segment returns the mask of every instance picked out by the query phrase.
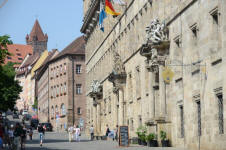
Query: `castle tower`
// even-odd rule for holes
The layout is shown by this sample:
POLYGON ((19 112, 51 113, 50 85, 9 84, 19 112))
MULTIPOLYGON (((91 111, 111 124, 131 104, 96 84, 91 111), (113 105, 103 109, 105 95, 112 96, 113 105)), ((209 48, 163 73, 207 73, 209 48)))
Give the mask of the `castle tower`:
POLYGON ((29 36, 27 33, 26 40, 27 45, 31 45, 33 48, 33 54, 37 53, 41 54, 43 51, 47 50, 47 46, 48 36, 46 33, 44 36, 44 34, 37 19, 36 20, 32 29, 29 36))

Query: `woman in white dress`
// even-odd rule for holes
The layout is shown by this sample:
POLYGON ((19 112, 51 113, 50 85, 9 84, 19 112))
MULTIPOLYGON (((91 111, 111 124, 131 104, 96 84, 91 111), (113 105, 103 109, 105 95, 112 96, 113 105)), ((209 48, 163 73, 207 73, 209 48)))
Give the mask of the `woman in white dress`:
POLYGON ((78 125, 75 127, 74 126, 75 137, 75 141, 80 141, 80 129, 78 125))

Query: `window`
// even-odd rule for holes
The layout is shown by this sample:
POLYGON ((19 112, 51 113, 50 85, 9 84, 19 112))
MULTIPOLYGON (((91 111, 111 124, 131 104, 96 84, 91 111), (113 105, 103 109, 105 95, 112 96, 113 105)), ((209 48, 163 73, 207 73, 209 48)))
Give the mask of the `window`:
POLYGON ((218 26, 219 18, 219 14, 217 6, 215 9, 213 9, 210 13, 213 19, 214 24, 217 24, 218 26))
POLYGON ((138 65, 136 68, 136 97, 138 101, 141 97, 141 87, 140 74, 140 68, 138 65))
POLYGON ((76 65, 76 74, 81 74, 81 65, 76 65))
POLYGON ((65 82, 64 84, 64 91, 65 95, 67 91, 67 87, 65 82))
POLYGON ((180 119, 181 133, 181 138, 184 138, 184 110, 183 106, 180 106, 180 119))
POLYGON ((79 114, 80 116, 81 112, 81 108, 79 106, 77 109, 77 114, 79 114))
POLYGON ((174 38, 174 41, 178 48, 182 47, 181 46, 181 41, 180 36, 176 36, 178 37, 174 38))
POLYGON ((17 56, 21 56, 21 54, 19 53, 17 53, 17 56))
POLYGON ((63 103, 61 106, 61 115, 66 115, 66 111, 65 106, 63 103))
POLYGON ((9 56, 7 56, 7 59, 13 59, 9 56))
POLYGON ((218 104, 218 112, 219 126, 219 134, 224 134, 224 117, 223 102, 223 96, 224 95, 220 94, 218 96, 217 94, 218 104))
POLYGON ((197 23, 193 24, 190 28, 192 32, 194 37, 196 38, 197 36, 198 29, 197 28, 197 24, 195 24, 197 23))
POLYGON ((51 112, 52 116, 54 116, 54 107, 52 105, 51 112))
POLYGON ((18 60, 22 60, 24 59, 19 57, 18 60))
POLYGON ((197 103, 197 112, 198 126, 198 136, 201 136, 201 104, 199 100, 197 103))
POLYGON ((76 84, 76 94, 82 94, 81 84, 76 84))

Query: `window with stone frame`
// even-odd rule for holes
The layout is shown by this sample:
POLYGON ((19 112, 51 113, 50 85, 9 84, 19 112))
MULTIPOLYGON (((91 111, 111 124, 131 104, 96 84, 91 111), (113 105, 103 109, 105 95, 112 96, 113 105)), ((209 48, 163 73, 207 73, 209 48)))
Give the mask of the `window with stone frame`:
POLYGON ((219 129, 219 134, 224 134, 224 116, 223 101, 223 97, 222 93, 221 93, 217 95, 218 105, 218 121, 219 119, 218 123, 219 129))
POLYGON ((199 101, 196 102, 197 106, 197 128, 198 136, 201 136, 202 134, 201 129, 202 131, 201 126, 201 102, 199 101))
POLYGON ((184 108, 182 104, 180 107, 179 105, 180 111, 180 130, 181 138, 184 138, 184 108))
POLYGON ((108 113, 111 113, 111 97, 109 95, 108 102, 108 113))
POLYGON ((134 121, 132 117, 130 120, 130 127, 131 131, 134 131, 134 121))
POLYGON ((141 97, 141 87, 140 74, 140 68, 138 65, 136 68, 136 97, 138 101, 141 97))
POLYGON ((60 75, 62 75, 63 71, 63 67, 61 63, 60 68, 60 75))
POLYGON ((76 74, 81 74, 82 73, 81 70, 82 69, 81 64, 77 64, 76 67, 76 74))
POLYGON ((76 84, 76 93, 77 95, 82 94, 82 85, 80 84, 76 84))
POLYGON ((142 116, 140 114, 138 117, 138 125, 139 127, 142 126, 142 116))
POLYGON ((106 116, 106 110, 107 112, 106 107, 107 107, 106 102, 106 97, 104 100, 104 106, 103 111, 106 116))
POLYGON ((55 109, 55 114, 58 114, 58 106, 56 104, 55 109))
POLYGON ((62 104, 61 107, 61 116, 66 115, 66 109, 64 104, 62 104))
POLYGON ((60 92, 60 88, 58 84, 57 86, 57 96, 59 96, 60 92))
POLYGON ((64 91, 63 84, 61 84, 60 89, 60 95, 63 95, 64 91))
POLYGON ((64 86, 64 94, 66 94, 67 90, 67 86, 65 81, 64 86))
POLYGON ((80 115, 82 114, 81 108, 79 106, 77 109, 77 114, 80 115))
POLYGON ((127 77, 128 81, 128 98, 130 103, 134 102, 133 101, 133 90, 132 79, 132 75, 131 71, 128 75, 128 79, 127 77))

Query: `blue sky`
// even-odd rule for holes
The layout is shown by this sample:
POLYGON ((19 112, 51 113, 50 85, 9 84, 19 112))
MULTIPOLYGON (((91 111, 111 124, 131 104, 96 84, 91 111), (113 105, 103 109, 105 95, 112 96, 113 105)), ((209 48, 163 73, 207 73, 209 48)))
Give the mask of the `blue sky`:
MULTIPOLYGON (((36 19, 37 18, 39 22, 44 33, 47 33, 49 38, 48 43, 48 50, 56 48, 60 51, 68 45, 77 37, 81 35, 80 30, 82 25, 83 13, 83 0, 8 0, 6 4, 0 9, 0 35, 9 34, 14 43, 19 44, 26 44, 25 38, 27 33, 28 35, 31 30, 36 19)), ((2 4, 4 0, 0 0, 0 7, 2 4)))

